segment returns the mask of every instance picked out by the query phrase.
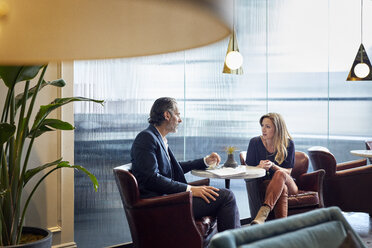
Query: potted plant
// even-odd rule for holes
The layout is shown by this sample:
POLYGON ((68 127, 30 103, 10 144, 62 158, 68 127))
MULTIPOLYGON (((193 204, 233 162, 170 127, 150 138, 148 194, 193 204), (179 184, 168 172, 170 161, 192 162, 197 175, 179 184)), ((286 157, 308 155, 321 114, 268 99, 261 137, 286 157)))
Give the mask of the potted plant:
POLYGON ((1 165, 0 172, 0 227, 1 231, 0 242, 0 247, 7 246, 16 245, 21 243, 24 220, 28 206, 33 195, 40 184, 46 177, 55 171, 62 168, 73 168, 83 172, 88 175, 92 182, 96 191, 98 187, 98 183, 95 176, 81 166, 75 165, 71 165, 68 161, 64 161, 60 158, 47 164, 41 165, 35 168, 28 168, 28 164, 33 144, 36 138, 45 133, 57 130, 73 130, 74 128, 70 123, 57 119, 48 118, 48 115, 54 110, 66 104, 77 101, 91 101, 102 104, 103 101, 80 97, 58 98, 46 105, 39 106, 39 110, 31 122, 31 117, 34 109, 36 108, 35 103, 39 92, 45 87, 50 86, 63 87, 66 83, 61 79, 48 82, 44 80, 44 75, 47 69, 47 65, 41 65, 39 66, 0 66, 0 78, 8 89, 2 112, 0 123, 0 161, 1 165), (21 203, 24 187, 41 172, 43 172, 29 195, 25 195, 25 204, 21 203), (24 88, 22 92, 16 95, 15 90, 16 85, 24 88), (31 80, 35 79, 39 75, 33 87, 30 86, 31 80))
POLYGON ((224 164, 224 167, 230 167, 234 168, 238 167, 238 163, 234 160, 234 152, 235 152, 237 148, 233 146, 227 146, 229 147, 225 147, 225 150, 228 156, 227 160, 224 164))

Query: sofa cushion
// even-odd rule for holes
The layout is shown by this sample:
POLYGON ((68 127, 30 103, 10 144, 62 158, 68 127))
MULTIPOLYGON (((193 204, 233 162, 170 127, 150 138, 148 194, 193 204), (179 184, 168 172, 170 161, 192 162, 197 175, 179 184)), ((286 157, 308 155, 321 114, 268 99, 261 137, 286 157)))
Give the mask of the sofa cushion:
POLYGON ((307 248, 321 247, 332 248, 338 248, 343 241, 346 236, 346 232, 341 222, 339 221, 330 221, 317 225, 308 227, 289 233, 287 233, 256 241, 252 243, 239 246, 237 247, 242 248, 267 248, 271 247, 282 248, 298 248, 296 247, 307 248))
POLYGON ((346 230, 351 232, 355 235, 357 243, 364 248, 366 247, 363 242, 347 221, 338 207, 328 207, 314 210, 284 218, 269 221, 264 224, 249 226, 217 233, 212 239, 208 248, 227 248, 272 247, 290 247, 297 247, 301 248, 314 247, 336 248, 340 245, 346 236, 346 230))
POLYGON ((288 198, 288 203, 289 209, 291 206, 295 206, 297 208, 313 206, 317 206, 319 203, 319 201, 318 192, 310 191, 305 191, 299 190, 297 195, 289 195, 288 198))

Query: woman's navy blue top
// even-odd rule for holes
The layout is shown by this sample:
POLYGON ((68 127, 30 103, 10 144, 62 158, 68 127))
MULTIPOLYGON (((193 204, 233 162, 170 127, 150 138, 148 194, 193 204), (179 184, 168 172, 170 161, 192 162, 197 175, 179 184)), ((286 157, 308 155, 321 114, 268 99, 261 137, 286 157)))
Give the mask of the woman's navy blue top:
MULTIPOLYGON (((252 166, 257 166, 260 162, 262 160, 269 160, 276 164, 277 165, 283 168, 293 168, 294 164, 295 155, 295 151, 294 142, 291 140, 289 140, 289 144, 287 148, 287 156, 284 161, 280 164, 278 164, 275 160, 276 152, 274 153, 269 153, 263 143, 260 136, 251 139, 249 143, 247 151, 246 164, 252 166)), ((266 175, 266 179, 271 179, 273 175, 276 172, 272 169, 269 169, 267 177, 266 175)))

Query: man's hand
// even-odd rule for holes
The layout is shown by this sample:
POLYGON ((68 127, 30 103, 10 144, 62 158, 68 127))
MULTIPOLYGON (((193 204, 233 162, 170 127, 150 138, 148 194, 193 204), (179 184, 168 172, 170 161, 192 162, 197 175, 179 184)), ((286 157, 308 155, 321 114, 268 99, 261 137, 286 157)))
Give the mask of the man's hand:
POLYGON ((202 198, 203 199, 208 203, 210 203, 209 199, 213 200, 213 201, 217 200, 214 198, 219 196, 219 194, 215 191, 219 191, 219 189, 211 186, 191 186, 191 191, 193 196, 202 198))
POLYGON ((216 153, 214 152, 212 153, 206 157, 206 162, 209 166, 213 165, 217 165, 215 166, 219 165, 219 164, 221 160, 220 156, 216 153))

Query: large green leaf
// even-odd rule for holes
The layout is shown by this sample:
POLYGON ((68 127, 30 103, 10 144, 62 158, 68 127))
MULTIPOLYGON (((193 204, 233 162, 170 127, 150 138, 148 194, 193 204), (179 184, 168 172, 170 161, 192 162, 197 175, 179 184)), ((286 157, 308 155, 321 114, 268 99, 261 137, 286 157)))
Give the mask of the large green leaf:
POLYGON ((16 83, 16 80, 22 68, 22 66, 0 66, 0 75, 4 82, 7 87, 10 88, 16 83))
POLYGON ((76 165, 70 165, 69 162, 63 161, 56 167, 63 168, 63 167, 68 168, 72 168, 77 169, 77 170, 85 173, 90 179, 93 184, 94 188, 94 189, 97 193, 99 185, 96 177, 86 169, 82 166, 76 165))
POLYGON ((36 130, 32 130, 27 137, 30 138, 34 137, 32 136, 35 135, 35 138, 40 136, 41 135, 46 132, 54 131, 55 130, 48 127, 44 126, 42 126, 36 130))
POLYGON ((14 125, 7 123, 0 123, 0 145, 2 145, 9 140, 9 138, 13 136, 16 130, 16 127, 14 125))
POLYGON ((68 161, 62 161, 62 158, 61 158, 57 160, 32 169, 27 170, 25 174, 24 181, 24 185, 34 176, 41 171, 47 168, 57 165, 55 168, 73 168, 83 172, 87 175, 88 175, 93 184, 95 191, 97 192, 99 185, 97 180, 95 176, 83 167, 78 165, 70 165, 68 161))
POLYGON ((57 160, 43 165, 32 169, 30 169, 26 171, 24 176, 23 185, 27 185, 25 184, 35 175, 41 171, 47 168, 52 166, 57 165, 62 161, 62 158, 61 158, 57 160))
POLYGON ((36 77, 36 76, 40 70, 40 69, 44 67, 46 65, 37 65, 35 66, 23 66, 17 82, 28 80, 30 80, 36 77))
POLYGON ((50 112, 62 106, 71 102, 80 101, 90 101, 98 103, 103 104, 104 101, 100 100, 98 100, 82 97, 70 97, 68 98, 59 98, 55 99, 51 104, 45 105, 40 106, 40 109, 35 118, 34 123, 32 129, 34 129, 41 124, 42 120, 46 118, 50 112))
MULTIPOLYGON (((41 83, 39 91, 43 88, 48 85, 52 85, 58 87, 64 87, 66 84, 64 80, 62 79, 57 79, 59 80, 50 81, 46 82, 48 81, 43 80, 42 85, 41 83)), ((18 94, 15 99, 15 101, 16 109, 17 109, 21 106, 23 97, 24 96, 24 92, 19 94, 18 94)), ((35 86, 28 90, 28 92, 27 99, 31 98, 35 93, 37 86, 35 86)))
POLYGON ((30 80, 34 78, 38 73, 39 71, 43 66, 38 65, 36 66, 0 66, 0 75, 3 80, 5 84, 8 88, 12 88, 18 82, 26 80, 30 80))
POLYGON ((62 121, 58 119, 45 119, 42 123, 42 125, 48 126, 54 128, 54 129, 65 130, 73 130, 74 128, 74 126, 67 122, 62 121))
POLYGON ((60 130, 73 130, 74 128, 74 126, 67 122, 62 121, 58 119, 44 119, 37 130, 32 129, 29 134, 28 137, 31 138, 34 134, 36 131, 35 137, 37 137, 44 133, 49 131, 53 131, 57 129, 60 130))

